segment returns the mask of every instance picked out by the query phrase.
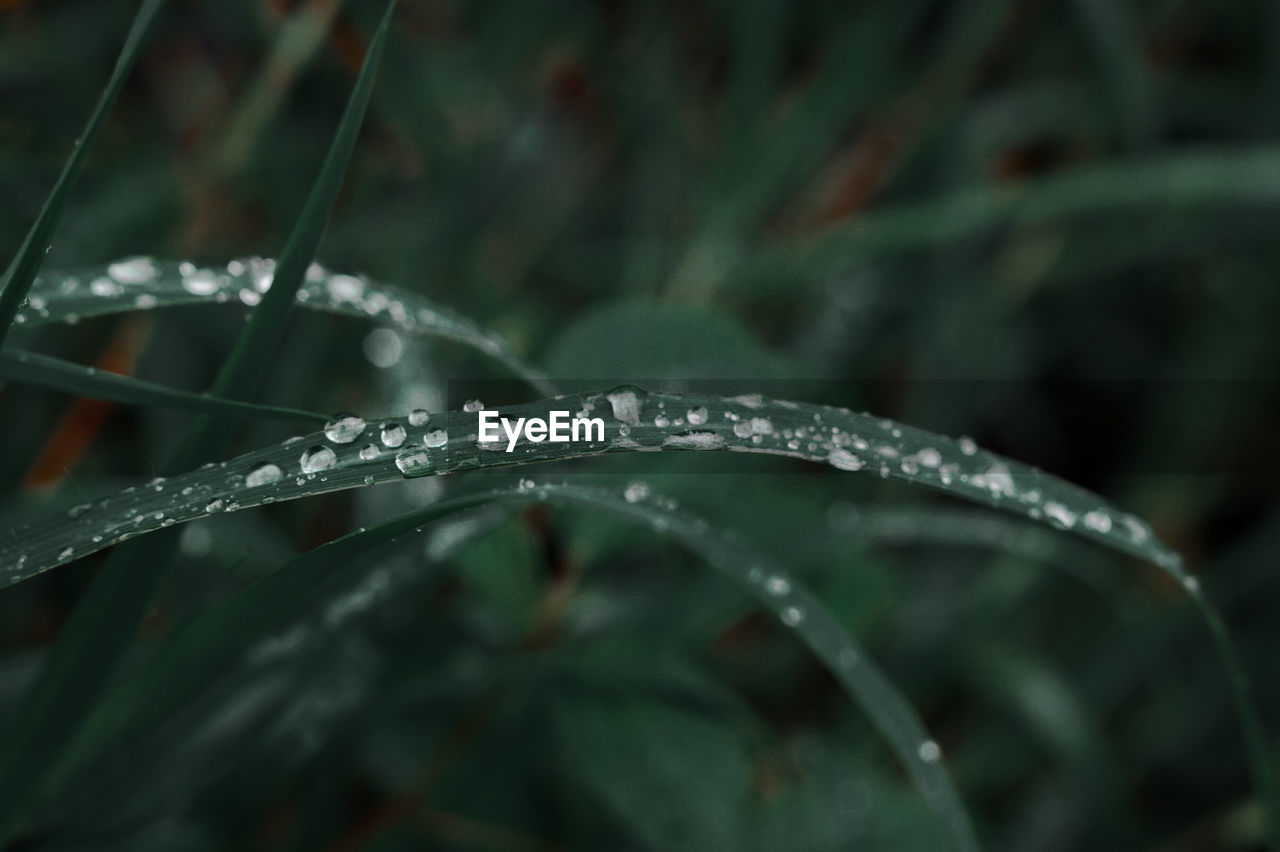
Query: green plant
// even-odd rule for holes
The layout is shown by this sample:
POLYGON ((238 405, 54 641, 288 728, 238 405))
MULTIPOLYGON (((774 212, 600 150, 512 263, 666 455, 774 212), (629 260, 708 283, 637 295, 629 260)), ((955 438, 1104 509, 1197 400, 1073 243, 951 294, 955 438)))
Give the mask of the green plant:
MULTIPOLYGON (((542 370, 501 337, 445 307, 447 293, 332 271, 315 261, 366 114, 395 8, 388 4, 370 41, 329 149, 277 261, 254 256, 213 264, 133 257, 107 265, 38 271, 73 184, 162 4, 146 0, 91 121, 7 271, 0 299, 0 377, 17 384, 159 412, 196 414, 156 447, 163 475, 122 489, 107 478, 74 500, 14 494, 0 538, 0 583, 34 585, 109 547, 50 648, 14 684, 0 762, 0 833, 4 840, 49 845, 276 843, 242 816, 280 795, 309 814, 285 841, 296 845, 392 843, 403 811, 458 847, 542 848, 517 830, 567 832, 565 843, 738 848, 749 838, 766 848, 848 841, 973 849, 994 830, 951 779, 950 758, 908 698, 928 676, 897 687, 851 630, 874 587, 877 522, 914 544, 981 545, 1039 560, 1066 546, 1042 534, 1052 527, 1093 543, 1062 558, 1115 604, 1123 597, 1100 553, 1143 561, 1174 582, 1210 634, 1223 696, 1229 693, 1263 828, 1249 832, 1280 850, 1280 808, 1272 747, 1236 644, 1196 577, 1147 521, 1066 480, 960 440, 869 414, 770 394, 769 383, 821 358, 775 358, 711 305, 728 293, 757 297, 785 280, 829 284, 847 261, 966 244, 998 229, 1040 229, 1085 217, 1130 213, 1155 198, 1180 211, 1274 204, 1274 151, 1179 153, 1037 178, 1018 189, 976 187, 871 213, 836 227, 758 247, 751 242, 849 120, 879 98, 890 75, 847 76, 889 68, 926 22, 927 2, 842 18, 832 40, 836 61, 774 125, 754 117, 752 80, 770 75, 760 27, 783 7, 748 3, 740 46, 751 65, 730 86, 732 136, 694 201, 698 222, 680 258, 666 258, 668 303, 625 301, 564 334, 542 370), (560 407, 603 417, 604 439, 575 446, 521 442, 509 453, 476 442, 477 405, 454 411, 413 399, 404 374, 382 391, 281 388, 294 306, 392 330, 398 348, 444 338, 521 380, 533 401, 501 406, 504 415, 545 417, 560 407), (743 740, 769 740, 763 714, 688 658, 744 619, 749 596, 774 614, 866 715, 921 798, 908 799, 895 772, 866 756, 866 735, 832 733, 838 759, 866 773, 856 799, 883 817, 801 838, 795 825, 836 820, 840 807, 809 787, 812 778, 843 777, 804 752, 745 769, 743 740), (228 302, 247 314, 206 394, 83 366, 33 349, 42 330, 162 309, 201 317, 228 302), (681 587, 697 618, 662 603, 673 578, 655 579, 656 602, 616 621, 631 649, 598 651, 579 560, 610 559, 669 537, 719 571, 721 585, 681 587), (1036 524, 961 514, 932 503, 900 512, 872 507, 844 528, 826 517, 846 480, 871 474, 1006 511, 1036 524), (482 804, 471 776, 501 770, 513 742, 522 750, 520 789, 536 788, 545 753, 530 726, 539 721, 566 747, 557 821, 529 810, 536 797, 507 791, 482 804), (775 457, 740 460, 781 483, 797 459, 831 471, 786 492, 787 507, 734 520, 750 490, 702 463, 721 451, 775 457), (341 796, 321 779, 369 775, 398 790, 368 836, 328 811, 341 796), (308 527, 287 503, 339 491, 348 499, 390 482, 407 488, 389 507, 370 503, 340 526, 308 527), (185 570, 180 530, 233 521, 247 545, 209 569, 185 570), (430 803, 447 771, 483 818, 462 819, 430 803), (508 724, 480 757, 458 760, 496 715, 508 724), (440 657, 424 669, 388 650, 407 640, 440 657), (169 835, 162 815, 183 815, 186 800, 209 810, 169 835), (625 456, 644 464, 621 488, 605 466, 625 456), (665 389, 708 376, 734 385, 731 392, 665 389), (380 418, 319 414, 339 397, 380 418), (677 647, 639 641, 647 624, 663 625, 677 647), (313 430, 281 441, 271 423, 307 424, 313 430), (343 763, 345 769, 307 783, 305 767, 343 763), (426 751, 426 767, 406 771, 399 751, 426 751), (782 527, 783 549, 744 532, 782 527), (637 522, 654 535, 639 539, 603 517, 637 522), (530 561, 541 545, 552 573, 538 579, 530 561), (692 792, 707 798, 701 811, 671 802, 692 792), (274 523, 238 513, 273 503, 274 523), (229 770, 212 766, 227 749, 238 756, 229 770), (424 600, 442 625, 419 624, 424 600), (159 599, 164 623, 147 623, 159 599), (782 568, 789 555, 809 570, 782 568)), ((964 629, 962 670, 1028 716, 1074 769, 1091 774, 1110 759, 1085 706, 1049 665, 964 629)), ((954 106, 1008 9, 990 2, 951 29, 921 98, 954 106)), ((454 271, 501 287, 545 252, 554 209, 505 224, 461 203, 459 217, 507 234, 490 271, 454 271)), ((1150 83, 1127 45, 1125 17, 1082 2, 1081 22, 1128 105, 1145 103, 1150 83)), ((315 373, 333 381, 373 369, 339 362, 313 335, 315 373)), ((1005 582, 993 571, 990 593, 1011 608, 1035 602, 1033 581, 1005 582)), ((1121 125, 1126 146, 1151 140, 1155 118, 1129 111, 1121 125)), ((416 125, 397 74, 384 70, 385 99, 416 125)), ((244 117, 222 171, 252 159, 241 137, 262 124, 244 117)), ((1018 755, 975 751, 969 762, 997 767, 1018 755)), ((579 190, 591 181, 590 151, 575 160, 579 190)), ((601 605, 627 611, 626 584, 601 605)), ((519 136, 501 161, 522 169, 519 136)), ((446 164, 454 160, 429 139, 419 143, 446 164)), ((635 267, 654 264, 639 246, 635 267)), ((279 103, 258 94, 253 110, 279 103)))

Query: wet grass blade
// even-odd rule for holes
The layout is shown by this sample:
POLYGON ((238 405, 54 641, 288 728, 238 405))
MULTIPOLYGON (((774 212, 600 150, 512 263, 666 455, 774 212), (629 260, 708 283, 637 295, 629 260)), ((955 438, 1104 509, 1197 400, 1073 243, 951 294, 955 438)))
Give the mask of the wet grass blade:
POLYGON ((599 412, 606 425, 603 441, 557 444, 521 440, 507 453, 505 444, 478 444, 478 412, 455 412, 424 419, 390 418, 335 443, 320 432, 175 477, 163 484, 164 492, 135 488, 99 502, 75 518, 55 517, 0 538, 0 583, 11 583, 136 535, 224 511, 404 478, 615 452, 724 450, 784 456, 897 478, 1031 518, 1153 564, 1173 578, 1194 601, 1214 639, 1235 700, 1257 790, 1270 819, 1275 817, 1275 787, 1264 730, 1250 695, 1249 682, 1224 625, 1177 553, 1161 542, 1145 521, 1070 483, 973 445, 867 414, 752 395, 733 397, 652 393, 625 386, 603 394, 574 395, 503 408, 503 417, 550 417, 550 411, 599 412))
MULTIPOLYGON (((30 304, 16 315, 14 321, 26 328, 54 322, 72 322, 89 317, 177 306, 228 303, 257 306, 270 286, 277 264, 271 259, 252 257, 235 259, 215 267, 137 257, 118 261, 103 268, 50 271, 38 276, 32 287, 30 304)), ((555 387, 546 375, 519 357, 500 337, 422 295, 358 276, 330 271, 313 262, 296 297, 297 307, 383 323, 407 335, 432 335, 468 346, 497 362, 545 396, 555 394, 555 387)))
MULTIPOLYGON (((29 805, 44 795, 50 778, 65 761, 67 747, 128 650, 166 572, 177 537, 163 533, 117 549, 76 606, 10 728, 0 762, 0 845, 6 844, 21 827, 29 805)), ((395 4, 392 0, 372 41, 336 137, 268 291, 243 332, 237 346, 215 382, 214 394, 235 399, 250 396, 269 363, 264 357, 272 351, 324 230, 333 203, 364 113, 395 4)), ((194 466, 221 453, 230 437, 225 423, 203 415, 188 435, 169 467, 180 471, 194 466)))
POLYGON ((78 178, 89 150, 139 55, 145 38, 166 0, 144 0, 132 24, 113 71, 86 125, 40 213, 25 237, 17 254, 11 262, 0 285, 0 344, 2 346, 20 304, 26 296, 47 251, 54 231, 71 190, 78 178))
POLYGON ((143 406, 191 411, 228 417, 255 418, 301 423, 320 424, 327 418, 323 415, 290 408, 257 405, 184 391, 156 383, 104 371, 41 354, 10 349, 0 352, 0 379, 59 391, 93 399, 143 406))

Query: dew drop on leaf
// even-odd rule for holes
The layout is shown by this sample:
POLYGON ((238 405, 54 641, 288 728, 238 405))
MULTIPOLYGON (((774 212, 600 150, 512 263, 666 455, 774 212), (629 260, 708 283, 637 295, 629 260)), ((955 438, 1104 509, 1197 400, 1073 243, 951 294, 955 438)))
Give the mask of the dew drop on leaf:
POLYGON ((94 280, 90 283, 90 290, 93 295, 101 297, 109 297, 118 295, 122 293, 123 289, 117 282, 107 277, 101 277, 94 280))
POLYGON ((323 430, 326 438, 334 443, 345 444, 353 442, 365 431, 366 424, 363 419, 353 414, 341 413, 335 415, 326 422, 323 430))
POLYGON ((300 458, 300 465, 303 473, 311 474, 330 469, 336 465, 337 460, 336 455, 331 448, 323 446, 315 446, 303 452, 300 458))
POLYGON ((693 431, 682 434, 669 435, 662 444, 667 447, 703 450, 711 450, 724 446, 725 440, 723 436, 714 432, 706 431, 693 431))
POLYGON ((245 478, 245 486, 250 487, 258 487, 279 482, 283 477, 283 470, 273 463, 264 463, 251 471, 245 478))
POLYGON ((636 389, 630 386, 622 386, 611 391, 606 395, 611 407, 614 419, 632 426, 638 426, 640 422, 639 410, 640 411, 641 398, 636 389))
POLYGON ((779 575, 775 575, 768 578, 765 582, 764 586, 766 591, 771 595, 777 597, 781 597, 790 593, 791 589, 791 584, 787 578, 779 575))
POLYGON ((426 410, 420 409, 415 409, 408 414, 408 422, 410 426, 417 427, 425 425, 429 419, 429 414, 426 410))
POLYGON ((1106 533, 1110 531, 1112 526, 1112 522, 1110 516, 1107 512, 1100 510, 1093 510, 1085 514, 1084 519, 1084 523, 1088 528, 1101 533, 1106 533))
POLYGON ((107 269, 109 276, 122 284, 140 284, 152 280, 158 271, 148 257, 135 257, 110 264, 107 269))
POLYGON ((380 431, 380 439, 383 445, 389 448, 396 448, 400 446, 404 443, 406 436, 406 431, 402 425, 391 421, 381 424, 380 431))
POLYGON ((440 447, 445 445, 448 439, 446 431, 442 429, 437 429, 426 433, 423 439, 424 444, 428 447, 440 447))
POLYGON ((404 476, 416 476, 426 474, 431 469, 431 457, 429 451, 413 449, 403 451, 396 455, 395 462, 397 468, 404 476))
POLYGON ((629 484, 624 491, 624 498, 629 503, 635 503, 645 499, 650 495, 650 489, 648 484, 642 481, 636 481, 629 484))
POLYGON ((182 287, 191 294, 201 296, 214 294, 219 288, 219 280, 217 275, 209 270, 197 270, 188 275, 184 276, 182 280, 182 287))
POLYGON ((859 457, 849 450, 842 448, 835 448, 828 454, 827 459, 828 463, 834 467, 842 470, 855 471, 861 470, 864 466, 864 462, 859 457))
POLYGON ((1054 501, 1049 501, 1044 504, 1044 513, 1054 525, 1064 529, 1068 529, 1074 526, 1076 519, 1076 515, 1066 507, 1061 504, 1054 501))

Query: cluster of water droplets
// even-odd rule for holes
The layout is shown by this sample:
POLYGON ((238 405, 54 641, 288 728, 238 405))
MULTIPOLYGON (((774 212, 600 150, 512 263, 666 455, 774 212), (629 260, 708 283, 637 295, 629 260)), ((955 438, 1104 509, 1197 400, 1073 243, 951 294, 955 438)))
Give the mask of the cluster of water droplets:
MULTIPOLYGON (((574 417, 602 420, 604 438, 564 444, 521 436, 515 441, 480 442, 479 420, 485 404, 471 399, 458 412, 433 414, 420 410, 372 422, 347 412, 333 416, 320 432, 185 475, 180 489, 161 502, 150 498, 145 489, 133 489, 95 504, 73 508, 78 527, 94 527, 94 538, 56 551, 56 565, 138 533, 209 514, 397 478, 449 473, 471 468, 618 451, 701 450, 724 449, 823 461, 835 468, 903 478, 1016 511, 1058 527, 1116 543, 1185 577, 1177 557, 1157 542, 1145 522, 1103 504, 1096 496, 1035 470, 982 451, 969 439, 952 440, 864 414, 749 395, 730 397, 687 397, 622 386, 600 394, 565 396, 499 409, 502 418, 547 418, 552 411, 567 410, 574 417)), ((0 545, 0 563, 14 580, 48 566, 48 554, 40 556, 40 567, 25 563, 26 555, 0 545)), ((630 503, 651 500, 644 483, 634 483, 624 495, 630 503)), ((127 280, 143 277, 141 268, 120 275, 127 280)), ((348 284, 343 297, 355 298, 356 286, 348 284)), ((784 623, 804 614, 783 615, 784 623)))
MULTIPOLYGON (((277 263, 273 259, 258 257, 237 258, 220 265, 199 265, 189 261, 162 261, 149 257, 132 257, 109 264, 106 268, 83 272, 48 272, 36 277, 28 298, 15 317, 15 323, 57 320, 74 323, 82 317, 120 311, 197 303, 238 303, 250 307, 257 306, 272 286, 277 263)), ((333 272, 314 262, 307 269, 304 282, 296 294, 297 301, 317 310, 376 319, 410 334, 429 333, 469 345, 498 360, 548 394, 552 390, 545 377, 518 358, 500 337, 420 296, 371 280, 365 276, 333 272)))

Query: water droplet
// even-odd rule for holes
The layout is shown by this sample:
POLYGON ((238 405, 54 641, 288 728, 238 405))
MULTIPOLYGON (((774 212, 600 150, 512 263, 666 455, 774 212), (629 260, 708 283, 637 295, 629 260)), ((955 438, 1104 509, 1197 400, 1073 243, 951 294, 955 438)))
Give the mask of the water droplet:
POLYGON ((442 429, 438 429, 427 432, 423 437, 423 441, 426 446, 434 448, 443 446, 447 443, 448 437, 446 431, 442 429))
POLYGON ((353 414, 341 413, 335 415, 326 422, 323 430, 326 438, 334 443, 347 444, 356 440, 365 430, 366 424, 363 419, 353 414))
POLYGON ((410 426, 417 427, 423 426, 428 422, 430 415, 426 410, 420 409, 416 409, 410 412, 407 419, 410 426))
POLYGON ((68 546, 59 552, 58 557, 59 561, 65 561, 70 559, 74 551, 72 547, 68 546))
POLYGON ((751 409, 758 409, 764 407, 765 402, 761 394, 745 394, 729 398, 729 401, 739 404, 751 409))
POLYGON ((931 448, 924 448, 916 453, 916 458, 920 465, 929 468, 937 468, 941 462, 941 455, 938 450, 931 448))
POLYGON ((646 499, 650 494, 650 488, 647 483, 640 481, 636 481, 629 484, 624 491, 624 498, 629 503, 635 503, 646 499))
POLYGON ((199 296, 210 295, 218 291, 220 284, 218 276, 210 270, 197 270, 188 275, 184 276, 182 280, 183 289, 192 294, 199 296))
POLYGON ((1112 526, 1112 522, 1108 513, 1102 510, 1093 510, 1085 514, 1084 518, 1084 522, 1087 527, 1095 531, 1102 533, 1106 533, 1110 531, 1112 526))
POLYGON ((707 421, 708 417, 708 412, 705 407, 699 406, 689 410, 687 414, 687 421, 692 426, 704 425, 707 421))
POLYGON ((1192 594, 1197 594, 1200 588, 1198 579, 1194 575, 1188 574, 1182 578, 1182 584, 1186 591, 1192 594))
POLYGON ((369 332, 364 339, 363 344, 364 353, 368 361, 375 366, 384 369, 392 367, 399 362, 403 351, 403 343, 395 331, 387 328, 377 328, 369 332))
POLYGON ((704 450, 716 449, 725 446, 725 438, 717 433, 706 431, 692 431, 690 432, 668 436, 663 442, 663 446, 677 448, 704 450))
POLYGON ((607 393, 606 397, 610 404, 614 419, 632 426, 638 426, 640 422, 640 408, 643 391, 630 386, 622 386, 607 393))
POLYGON ((917 754, 924 763, 935 763, 941 759, 941 748, 934 740, 926 740, 918 746, 917 754))
POLYGON ((790 606, 783 609, 780 614, 781 621, 788 627, 796 627, 803 619, 803 611, 799 608, 794 606, 790 606))
POLYGON ((251 471, 245 478, 245 486, 250 487, 257 487, 278 482, 283 478, 283 472, 280 467, 272 463, 264 463, 251 471))
POLYGON ((849 450, 842 448, 835 448, 827 456, 828 463, 837 468, 842 470, 855 471, 861 470, 864 466, 863 460, 849 450))
POLYGON ((753 433, 751 422, 743 420, 734 424, 733 431, 737 437, 744 438, 751 436, 753 433))
POLYGON ((377 457, 381 452, 375 444, 369 444, 361 448, 358 455, 361 460, 368 461, 377 457))
POLYGON ((463 407, 463 411, 471 413, 478 412, 484 408, 483 402, 477 399, 472 399, 464 403, 463 407))
POLYGON ((406 436, 406 431, 402 425, 390 421, 382 424, 380 428, 380 439, 384 446, 391 448, 396 448, 400 446, 404 443, 406 436))
POLYGON ((1061 528, 1068 529, 1074 526, 1076 519, 1076 515, 1063 505, 1054 501, 1049 501, 1044 504, 1044 514, 1057 526, 1061 528))
POLYGON ((791 589, 791 585, 788 579, 780 575, 775 575, 768 578, 765 582, 765 590, 770 594, 777 597, 781 597, 790 593, 791 589))
POLYGON ((431 469, 431 454, 425 450, 412 449, 400 452, 395 458, 395 464, 402 474, 406 476, 416 476, 426 474, 431 469))
POLYGON ((90 290, 93 295, 101 297, 109 297, 119 295, 123 292, 123 288, 115 281, 107 277, 101 277, 94 280, 90 283, 90 290))
POLYGON ((225 507, 224 500, 217 498, 206 504, 205 511, 211 514, 223 511, 225 507))
POLYGON ((966 455, 971 456, 977 452, 977 446, 973 439, 967 436, 963 436, 958 439, 958 443, 962 452, 966 455))
POLYGON ((110 264, 107 269, 108 276, 123 284, 139 284, 152 280, 156 274, 156 270, 150 259, 145 257, 136 257, 110 264))
MULTIPOLYGON (((327 284, 327 289, 331 299, 336 302, 359 302, 364 294, 364 283, 358 278, 349 275, 337 274, 330 277, 327 284)), ((322 268, 317 278, 324 276, 322 268)))
POLYGON ((323 446, 314 446, 303 452, 300 458, 301 471, 306 474, 311 474, 330 469, 336 466, 337 460, 336 455, 331 448, 323 446))

